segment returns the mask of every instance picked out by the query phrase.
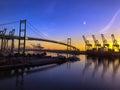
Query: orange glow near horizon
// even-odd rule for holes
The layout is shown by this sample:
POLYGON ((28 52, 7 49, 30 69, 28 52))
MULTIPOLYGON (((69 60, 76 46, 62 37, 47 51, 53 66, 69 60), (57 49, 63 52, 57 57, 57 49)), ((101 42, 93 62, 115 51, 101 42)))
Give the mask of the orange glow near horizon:
MULTIPOLYGON (((46 49, 60 49, 64 50, 67 49, 67 46, 57 44, 48 42, 38 41, 27 41, 26 43, 26 47, 29 48, 33 48, 31 44, 37 45, 38 43, 42 45, 41 46, 45 48, 46 49)), ((85 50, 85 43, 82 37, 74 39, 72 39, 72 45, 76 47, 82 51, 85 50)), ((110 45, 110 50, 112 47, 112 40, 110 36, 110 34, 106 34, 105 37, 110 45)), ((85 39, 89 40, 89 41, 92 45, 93 48, 94 46, 94 42, 91 36, 90 35, 85 37, 87 38, 85 39)), ((97 40, 99 40, 99 42, 102 46, 103 43, 101 38, 100 35, 95 35, 97 40)), ((119 37, 117 34, 115 37, 118 42, 118 44, 120 44, 119 37)), ((19 41, 15 40, 15 48, 19 47, 18 46, 18 42, 19 41)))

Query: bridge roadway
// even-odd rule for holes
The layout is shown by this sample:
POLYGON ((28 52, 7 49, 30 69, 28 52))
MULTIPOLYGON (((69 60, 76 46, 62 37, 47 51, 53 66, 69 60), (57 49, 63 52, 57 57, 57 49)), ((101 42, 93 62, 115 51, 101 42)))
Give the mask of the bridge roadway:
MULTIPOLYGON (((26 37, 26 40, 38 41, 42 41, 54 43, 66 46, 68 46, 74 49, 75 50, 79 51, 79 49, 74 46, 66 44, 66 43, 61 42, 53 40, 45 39, 32 37, 26 37)), ((0 35, 0 38, 4 38, 9 40, 10 39, 12 38, 8 35, 3 36, 1 35, 0 35)), ((15 39, 19 40, 19 37, 20 36, 13 36, 13 39, 15 39)), ((24 39, 24 37, 21 37, 20 39, 24 39)))

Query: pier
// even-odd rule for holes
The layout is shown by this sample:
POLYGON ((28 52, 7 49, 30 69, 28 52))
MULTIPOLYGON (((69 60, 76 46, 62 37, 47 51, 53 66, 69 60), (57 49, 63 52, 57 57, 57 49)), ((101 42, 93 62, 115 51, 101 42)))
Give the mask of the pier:
POLYGON ((44 54, 39 55, 41 54, 37 55, 39 54, 35 55, 29 55, 25 56, 23 55, 15 57, 16 56, 10 56, 12 57, 8 56, 10 57, 5 57, 1 58, 0 63, 0 70, 9 70, 22 69, 40 66, 54 64, 61 64, 69 61, 73 62, 74 61, 79 61, 79 58, 74 57, 70 57, 66 58, 65 56, 55 56, 57 57, 42 55, 44 54))

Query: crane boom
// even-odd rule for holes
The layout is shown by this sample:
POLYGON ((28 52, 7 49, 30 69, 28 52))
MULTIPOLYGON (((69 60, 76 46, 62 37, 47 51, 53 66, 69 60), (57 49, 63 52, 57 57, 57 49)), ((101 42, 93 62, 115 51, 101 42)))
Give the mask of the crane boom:
POLYGON ((101 34, 102 39, 103 43, 103 47, 108 49, 109 47, 109 45, 105 37, 104 38, 104 34, 101 34))
POLYGON ((83 34, 83 38, 84 40, 86 45, 90 44, 89 43, 89 42, 85 37, 83 34))
POLYGON ((89 43, 89 39, 88 41, 84 35, 82 36, 85 43, 85 49, 88 50, 92 48, 92 44, 89 43))
POLYGON ((95 45, 100 45, 99 41, 95 38, 95 35, 92 35, 95 45))
POLYGON ((115 38, 114 34, 111 34, 112 39, 113 43, 113 45, 118 45, 118 43, 116 39, 115 38))
POLYGON ((111 34, 112 39, 113 43, 113 46, 112 44, 113 49, 117 48, 118 51, 119 49, 119 45, 116 39, 115 38, 114 34, 111 34))
POLYGON ((15 30, 14 28, 13 30, 9 32, 9 36, 14 36, 15 30))
POLYGON ((6 27, 4 30, 0 31, 0 35, 5 35, 7 30, 6 27))
POLYGON ((104 34, 101 34, 102 39, 103 43, 104 44, 108 44, 106 38, 105 39, 104 34))

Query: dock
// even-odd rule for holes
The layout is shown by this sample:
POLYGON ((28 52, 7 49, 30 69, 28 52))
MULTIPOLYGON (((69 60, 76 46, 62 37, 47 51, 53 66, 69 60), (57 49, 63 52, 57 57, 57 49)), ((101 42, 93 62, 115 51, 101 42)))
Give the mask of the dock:
POLYGON ((39 58, 35 56, 33 57, 30 58, 30 56, 28 60, 28 57, 26 60, 26 57, 18 57, 16 58, 12 57, 11 59, 7 60, 3 60, 3 62, 1 61, 0 69, 1 71, 4 70, 12 70, 21 69, 30 68, 46 65, 57 64, 61 64, 66 62, 69 61, 76 61, 79 59, 77 58, 72 58, 72 60, 63 56, 57 56, 55 57, 47 56, 40 58, 39 58))

